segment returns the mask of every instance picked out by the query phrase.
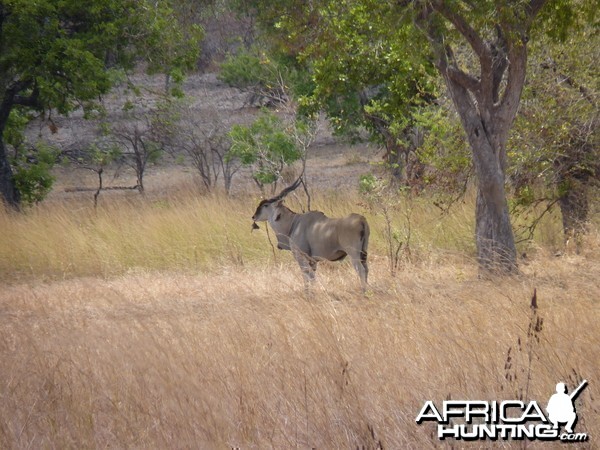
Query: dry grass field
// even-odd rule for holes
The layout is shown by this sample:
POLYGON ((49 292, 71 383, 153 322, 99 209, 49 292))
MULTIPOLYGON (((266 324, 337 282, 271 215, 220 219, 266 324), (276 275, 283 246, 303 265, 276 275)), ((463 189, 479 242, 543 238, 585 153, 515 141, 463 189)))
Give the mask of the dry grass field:
MULTIPOLYGON (((600 368, 600 239, 597 232, 589 233, 581 254, 556 253, 561 241, 557 217, 550 217, 540 227, 534 244, 522 249, 521 274, 508 279, 480 280, 472 256, 472 212, 468 202, 442 218, 426 200, 400 204, 393 219, 403 240, 410 234, 410 249, 402 252, 397 276, 389 275, 383 219, 365 210, 353 196, 325 195, 316 198, 316 207, 335 217, 353 210, 367 214, 372 227, 370 290, 366 297, 360 295, 358 279, 348 263, 321 265, 312 296, 305 296, 300 272, 289 253, 273 252, 264 229, 249 233, 256 198, 230 199, 181 193, 170 197, 142 200, 137 197, 116 198, 94 210, 88 200, 51 200, 20 215, 0 214, 0 448, 262 448, 418 449, 453 445, 437 440, 433 424, 416 425, 415 419, 425 400, 464 399, 534 399, 545 405, 559 380, 571 387, 585 377, 591 383, 578 399, 578 432, 587 432, 592 439, 579 447, 597 448, 600 437, 598 388, 600 368), (528 330, 532 319, 531 296, 537 288, 538 316, 544 321, 535 333, 528 330)), ((511 447, 518 442, 473 442, 474 447, 511 447)), ((559 444, 533 442, 529 447, 554 448, 559 444)))

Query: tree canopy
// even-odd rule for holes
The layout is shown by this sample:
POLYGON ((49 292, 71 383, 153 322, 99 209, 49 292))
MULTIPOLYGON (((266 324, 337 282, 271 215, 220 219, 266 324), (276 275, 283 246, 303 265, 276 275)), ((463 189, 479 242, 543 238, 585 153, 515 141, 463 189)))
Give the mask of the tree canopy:
POLYGON ((428 95, 433 66, 443 82, 460 119, 471 153, 477 178, 476 239, 480 268, 511 273, 516 268, 516 251, 505 188, 507 161, 507 139, 518 110, 525 81, 530 41, 546 34, 555 39, 564 39, 578 20, 592 21, 595 8, 591 1, 570 2, 565 0, 491 1, 472 2, 453 0, 422 1, 324 0, 319 2, 282 0, 274 2, 256 0, 250 2, 256 9, 264 28, 292 53, 312 63, 317 92, 325 99, 330 92, 342 110, 348 110, 344 95, 367 87, 367 107, 362 109, 365 116, 374 111, 391 125, 391 131, 400 128, 390 117, 402 124, 402 113, 411 114, 411 107, 428 95), (394 94, 399 101, 393 101, 394 95, 381 97, 382 92, 394 94))
POLYGON ((81 106, 88 113, 97 105, 96 100, 110 89, 116 80, 115 73, 123 69, 130 69, 141 59, 147 61, 148 70, 155 72, 161 71, 177 75, 194 64, 198 55, 198 43, 202 31, 195 26, 182 30, 169 2, 152 2, 144 0, 10 0, 0 2, 0 192, 8 204, 15 206, 20 202, 19 190, 15 184, 4 138, 11 114, 27 111, 67 114, 81 106))

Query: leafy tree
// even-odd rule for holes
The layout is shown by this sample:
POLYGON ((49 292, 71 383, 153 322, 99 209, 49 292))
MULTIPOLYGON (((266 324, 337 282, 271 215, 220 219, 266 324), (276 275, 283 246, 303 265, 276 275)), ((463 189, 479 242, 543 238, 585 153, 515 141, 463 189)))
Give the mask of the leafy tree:
POLYGON ((283 169, 287 166, 302 158, 302 153, 296 144, 292 135, 288 133, 281 119, 272 113, 265 112, 249 126, 241 125, 234 125, 229 134, 232 144, 227 158, 238 158, 242 165, 251 167, 253 179, 262 190, 266 184, 271 184, 275 187, 278 180, 280 180, 283 169))
POLYGON ((17 208, 22 198, 13 175, 5 139, 11 115, 18 109, 66 114, 81 106, 88 112, 92 111, 99 96, 108 92, 115 80, 113 73, 120 68, 131 69, 138 58, 148 60, 148 70, 170 72, 176 75, 190 66, 197 57, 197 40, 199 33, 197 29, 190 35, 184 35, 180 30, 168 2, 154 2, 143 0, 5 0, 0 3, 0 192, 7 204, 17 208))
POLYGON ((533 205, 542 204, 546 206, 533 218, 525 231, 531 236, 539 219, 555 205, 559 205, 563 221, 563 228, 566 240, 574 238, 577 244, 588 220, 590 188, 600 180, 600 146, 598 130, 600 115, 597 107, 599 88, 596 66, 598 58, 598 29, 580 20, 578 24, 579 33, 573 33, 560 43, 546 37, 534 44, 527 84, 524 91, 521 112, 515 123, 515 130, 508 143, 510 162, 508 173, 515 191, 515 211, 527 210, 533 205))
MULTIPOLYGON (((322 2, 320 7, 298 6, 298 2, 256 2, 258 18, 270 38, 270 53, 283 54, 287 56, 278 60, 288 70, 293 67, 306 79, 310 75, 315 82, 303 82, 303 89, 292 89, 299 103, 301 113, 312 113, 320 109, 325 111, 335 134, 354 140, 359 139, 365 127, 373 140, 384 146, 386 153, 384 158, 395 180, 420 178, 422 167, 418 163, 415 151, 420 142, 413 116, 413 110, 433 101, 437 94, 437 89, 431 78, 434 68, 423 52, 415 50, 425 46, 416 43, 411 59, 406 58, 400 43, 407 39, 409 30, 395 25, 387 19, 385 2, 352 5, 348 2, 322 2), (382 12, 378 20, 387 22, 374 27, 371 22, 376 13, 371 8, 382 12), (282 16, 275 12, 282 8, 288 13, 282 16)), ((255 64, 237 64, 240 73, 248 82, 269 77, 255 77, 259 61, 273 58, 254 58, 255 64)), ((227 63, 221 70, 229 70, 227 63)), ((286 72, 281 68, 277 73, 286 72)))
POLYGON ((301 57, 319 59, 325 51, 332 63, 323 68, 324 80, 317 72, 315 79, 320 88, 345 81, 353 67, 362 67, 358 63, 350 67, 346 64, 336 65, 336 58, 342 61, 355 58, 369 68, 369 61, 376 61, 387 56, 398 55, 394 62, 400 70, 408 62, 418 61, 415 56, 426 52, 443 81, 459 117, 472 153, 473 165, 477 176, 476 225, 475 234, 479 264, 482 269, 507 273, 516 269, 516 252, 505 187, 505 173, 507 166, 507 141, 512 124, 518 110, 525 79, 529 42, 540 30, 564 37, 578 12, 588 12, 593 9, 592 2, 579 2, 575 5, 565 0, 530 0, 517 2, 484 0, 478 2, 441 0, 431 1, 418 0, 392 1, 360 0, 324 0, 320 2, 281 0, 274 2, 256 0, 251 2, 257 9, 263 23, 272 28, 279 39, 291 41, 290 45, 301 57), (335 24, 348 35, 350 44, 340 48, 326 45, 330 34, 314 32, 322 21, 335 24), (357 34, 352 30, 365 27, 369 32, 357 34), (382 36, 392 36, 387 42, 377 38, 382 36), (357 23, 347 17, 363 17, 357 23), (393 49, 382 42, 396 45, 393 49))
POLYGON ((438 89, 432 77, 435 69, 427 57, 426 43, 422 41, 413 42, 410 57, 406 54, 404 42, 411 39, 411 28, 397 26, 395 17, 386 13, 390 6, 384 2, 330 2, 312 24, 313 41, 303 51, 301 57, 310 60, 316 87, 311 97, 304 100, 324 109, 336 134, 352 137, 357 136, 361 128, 366 128, 372 139, 382 145, 386 151, 384 158, 394 181, 415 182, 421 177, 423 167, 417 157, 416 150, 421 143, 420 132, 414 119, 417 111, 434 101, 438 94, 438 89))
POLYGON ((20 193, 22 202, 27 205, 40 202, 44 199, 51 190, 55 179, 51 172, 56 162, 59 153, 57 149, 52 148, 40 143, 39 145, 30 149, 33 151, 20 155, 11 162, 15 168, 14 178, 16 186, 20 193))
POLYGON ((162 0, 164 1, 150 3, 152 10, 148 29, 140 44, 141 55, 147 63, 147 72, 152 73, 165 73, 165 92, 180 97, 184 95, 181 86, 185 71, 194 68, 199 58, 199 48, 204 35, 203 29, 198 23, 202 8, 206 6, 201 2, 193 0, 162 0))
MULTIPOLYGON (((258 104, 267 107, 290 103, 302 97, 313 93, 314 87, 308 70, 287 55, 268 50, 268 45, 264 44, 267 50, 255 46, 249 49, 241 48, 234 54, 230 54, 220 66, 219 78, 228 84, 248 92, 250 96, 248 103, 252 105, 258 104)), ((309 112, 301 108, 297 112, 302 115, 309 112)))
POLYGON ((24 130, 30 119, 29 114, 20 108, 15 110, 8 119, 5 134, 5 142, 15 150, 9 159, 10 164, 14 169, 14 179, 16 187, 21 194, 22 200, 25 205, 40 202, 50 191, 54 182, 54 178, 51 174, 51 170, 57 158, 57 151, 40 142, 35 145, 29 144, 24 137, 24 130))

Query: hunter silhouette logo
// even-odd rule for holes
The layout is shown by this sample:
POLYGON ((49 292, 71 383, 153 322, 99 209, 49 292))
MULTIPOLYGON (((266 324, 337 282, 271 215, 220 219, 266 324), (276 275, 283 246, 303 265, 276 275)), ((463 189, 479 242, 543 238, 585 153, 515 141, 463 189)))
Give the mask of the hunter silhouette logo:
POLYGON ((559 423, 566 423, 565 431, 571 435, 573 432, 573 428, 577 420, 577 416, 575 407, 573 403, 575 399, 587 385, 587 380, 584 380, 571 395, 567 395, 567 390, 565 384, 561 382, 556 385, 556 393, 550 398, 546 409, 550 420, 553 424, 554 429, 559 429, 559 423))
POLYGON ((583 380, 571 394, 567 393, 566 385, 561 382, 556 385, 556 393, 551 396, 546 407, 547 416, 536 401, 524 402, 520 400, 495 401, 467 400, 447 400, 442 403, 442 407, 438 409, 433 401, 426 401, 416 419, 417 424, 427 421, 437 422, 437 433, 440 440, 451 438, 468 441, 489 439, 494 440, 559 440, 565 442, 583 442, 589 439, 588 433, 575 433, 574 428, 577 421, 577 413, 573 402, 588 384, 587 380, 583 380), (560 424, 565 424, 564 432, 560 432, 560 424))

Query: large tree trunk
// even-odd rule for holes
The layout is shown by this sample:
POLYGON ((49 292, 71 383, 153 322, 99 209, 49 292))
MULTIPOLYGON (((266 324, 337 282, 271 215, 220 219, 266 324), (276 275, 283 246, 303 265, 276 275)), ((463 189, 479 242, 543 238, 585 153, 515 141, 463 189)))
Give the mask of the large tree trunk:
POLYGON ((18 210, 20 206, 20 193, 16 187, 11 166, 9 162, 2 134, 0 134, 0 193, 6 205, 14 209, 18 210))
POLYGON ((506 121, 499 117, 495 117, 491 120, 485 120, 486 113, 481 103, 476 104, 468 90, 447 76, 446 83, 460 117, 472 151, 474 165, 478 181, 477 188, 475 236, 477 249, 477 256, 480 268, 489 272, 510 273, 516 271, 516 250, 513 231, 511 225, 505 187, 505 155, 504 146, 512 120, 506 121))
POLYGON ((469 135, 469 142, 472 150, 475 169, 477 176, 476 223, 475 230, 478 262, 481 268, 489 271, 509 273, 516 270, 516 250, 513 231, 510 220, 508 205, 505 188, 505 179, 503 155, 502 149, 495 148, 493 143, 500 140, 499 131, 494 132, 494 127, 485 127, 480 119, 475 117, 473 112, 462 112, 471 119, 465 127, 469 135))
POLYGON ((505 189, 506 143, 511 126, 517 111, 525 79, 527 56, 527 32, 534 18, 547 0, 532 0, 515 8, 514 17, 501 15, 502 10, 496 9, 495 38, 486 38, 478 32, 462 13, 461 9, 449 1, 426 2, 416 20, 425 26, 434 51, 436 67, 443 78, 460 118, 471 148, 478 181, 476 212, 476 240, 478 261, 481 269, 498 273, 516 272, 516 251, 513 231, 511 226, 505 189), (451 47, 443 33, 447 30, 436 21, 442 16, 464 37, 479 62, 480 73, 475 75, 465 71, 455 58, 451 47))
POLYGON ((500 271, 506 273, 514 271, 516 267, 516 251, 514 237, 505 196, 498 197, 494 192, 504 188, 503 183, 496 181, 492 183, 483 183, 478 186, 476 205, 476 240, 479 266, 488 271, 500 271))
POLYGON ((10 113, 14 104, 14 99, 19 88, 19 84, 9 89, 3 90, 0 105, 0 196, 7 206, 11 207, 18 210, 20 206, 20 194, 16 186, 5 145, 4 140, 4 131, 8 121, 10 113))

